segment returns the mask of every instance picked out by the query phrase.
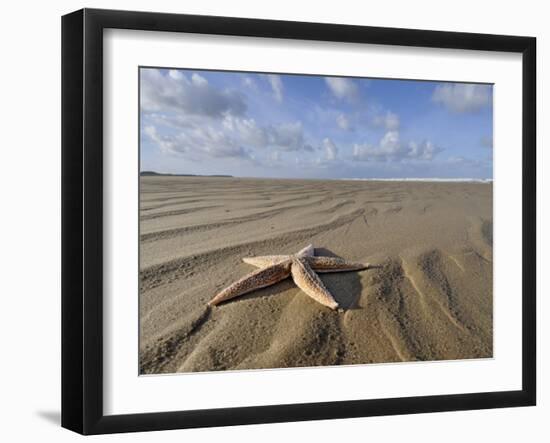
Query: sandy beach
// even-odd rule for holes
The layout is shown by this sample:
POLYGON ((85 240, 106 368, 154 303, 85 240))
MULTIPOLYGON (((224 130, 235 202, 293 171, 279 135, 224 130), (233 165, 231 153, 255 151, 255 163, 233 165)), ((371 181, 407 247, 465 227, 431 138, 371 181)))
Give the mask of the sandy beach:
POLYGON ((140 370, 141 374, 352 364, 430 360, 483 358, 492 357, 493 340, 492 247, 492 183, 442 182, 291 180, 160 176, 141 178, 140 215, 140 370), (371 263, 372 267, 361 271, 319 275, 342 309, 334 312, 311 299, 289 279, 208 309, 206 303, 219 291, 256 268, 242 262, 242 257, 294 253, 311 243, 317 255, 337 256, 350 261, 371 263))

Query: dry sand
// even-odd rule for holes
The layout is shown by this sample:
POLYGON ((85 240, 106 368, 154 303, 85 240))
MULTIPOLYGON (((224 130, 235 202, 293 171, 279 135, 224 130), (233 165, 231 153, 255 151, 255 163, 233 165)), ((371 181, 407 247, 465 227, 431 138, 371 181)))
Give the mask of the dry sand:
POLYGON ((492 183, 473 183, 280 180, 201 177, 141 177, 140 220, 140 373, 161 373, 431 360, 492 357, 492 183), (246 256, 294 253, 311 242, 319 255, 335 255, 351 261, 369 262, 376 267, 358 272, 321 274, 321 278, 344 310, 340 312, 323 307, 298 289, 290 279, 232 300, 210 310, 205 305, 218 291, 254 269, 240 260, 246 256))

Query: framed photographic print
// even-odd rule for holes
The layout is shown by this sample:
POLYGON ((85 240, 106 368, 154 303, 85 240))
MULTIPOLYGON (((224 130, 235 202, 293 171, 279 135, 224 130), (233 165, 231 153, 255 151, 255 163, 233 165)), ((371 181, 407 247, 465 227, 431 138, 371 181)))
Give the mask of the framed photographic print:
POLYGON ((92 434, 535 405, 536 397, 535 286, 536 228, 535 81, 536 42, 534 38, 235 18, 84 9, 62 17, 62 221, 62 426, 84 434, 92 434))

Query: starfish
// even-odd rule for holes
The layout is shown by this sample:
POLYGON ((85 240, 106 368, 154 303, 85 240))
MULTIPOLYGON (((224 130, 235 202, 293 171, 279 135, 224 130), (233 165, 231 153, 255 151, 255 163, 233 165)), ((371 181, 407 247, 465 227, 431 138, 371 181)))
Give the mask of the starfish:
POLYGON ((214 306, 222 302, 277 283, 291 276, 295 284, 304 292, 318 302, 332 309, 337 309, 339 306, 337 302, 316 273, 341 272, 367 269, 370 265, 361 263, 350 263, 340 258, 324 256, 314 256, 314 246, 309 245, 295 254, 289 255, 277 255, 243 258, 244 262, 255 266, 259 269, 243 277, 218 293, 207 305, 214 306))

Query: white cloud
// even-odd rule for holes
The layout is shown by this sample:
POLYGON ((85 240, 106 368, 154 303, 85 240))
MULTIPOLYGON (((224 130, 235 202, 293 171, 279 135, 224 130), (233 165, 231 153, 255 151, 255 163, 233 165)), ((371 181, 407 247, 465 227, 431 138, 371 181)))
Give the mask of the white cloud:
POLYGON ((393 131, 399 129, 400 125, 400 119, 398 115, 388 110, 384 115, 378 115, 374 117, 373 122, 375 126, 380 126, 384 128, 389 131, 393 131))
POLYGON ((277 102, 282 103, 283 99, 283 95, 284 89, 282 80, 280 76, 279 75, 269 74, 267 77, 273 91, 274 97, 275 98, 277 102))
POLYGON ((350 121, 348 117, 344 114, 340 114, 336 117, 336 121, 339 128, 345 131, 348 131, 352 129, 350 121))
POLYGON ((398 131, 388 131, 383 137, 380 142, 380 149, 384 152, 389 154, 393 154, 399 150, 401 146, 400 139, 398 131))
POLYGON ((250 118, 232 117, 234 116, 227 115, 223 120, 222 124, 226 132, 233 134, 236 138, 240 140, 242 144, 253 147, 266 147, 269 143, 269 138, 266 130, 258 125, 254 119, 250 118))
POLYGON ((311 145, 306 142, 303 127, 301 121, 289 122, 265 127, 258 125, 254 119, 228 115, 219 121, 208 117, 190 116, 189 118, 181 116, 176 117, 159 114, 151 114, 146 117, 144 133, 158 148, 162 153, 181 155, 195 159, 202 157, 253 159, 254 150, 271 148, 280 151, 313 151, 311 145))
POLYGON ((223 123, 224 129, 230 133, 240 141, 243 145, 256 148, 266 148, 270 147, 278 149, 282 151, 301 151, 299 150, 311 151, 312 147, 306 142, 302 124, 300 121, 288 122, 275 125, 271 125, 263 127, 258 125, 254 119, 248 119, 239 117, 225 116, 223 123))
POLYGON ((193 73, 191 78, 192 82, 193 85, 200 88, 203 88, 208 86, 208 81, 203 77, 196 73, 193 73))
POLYGON ((246 87, 251 89, 256 92, 258 89, 258 87, 255 80, 251 77, 247 76, 245 76, 242 80, 243 85, 246 87))
POLYGON ((155 143, 162 153, 175 155, 179 155, 183 154, 190 158, 197 158, 204 156, 218 158, 236 158, 251 159, 250 152, 246 149, 235 139, 231 137, 223 131, 214 128, 210 126, 198 125, 176 134, 160 134, 155 126, 145 126, 144 131, 151 141, 155 143))
POLYGON ((175 80, 181 80, 184 76, 182 72, 178 70, 169 70, 169 72, 168 73, 171 78, 175 80))
POLYGON ((353 80, 347 78, 335 77, 325 77, 325 81, 329 88, 332 93, 336 98, 353 102, 357 100, 359 95, 359 90, 356 84, 353 80))
MULTIPOLYGON (((189 157, 205 156, 216 157, 236 157, 253 159, 253 150, 271 147, 283 151, 310 151, 314 148, 306 142, 303 127, 300 120, 265 126, 259 125, 256 120, 245 115, 246 107, 243 96, 237 92, 213 87, 206 78, 197 73, 190 75, 178 70, 170 70, 166 74, 156 69, 146 69, 141 72, 141 107, 143 112, 144 133, 163 153, 174 154, 184 154, 189 157)), ((267 76, 277 97, 282 101, 283 85, 279 75, 267 76)))
POLYGON ((327 138, 325 138, 324 140, 323 138, 322 146, 325 151, 325 159, 331 161, 336 159, 338 154, 338 149, 337 147, 331 139, 327 138))
POLYGON ((447 84, 437 85, 432 96, 432 100, 436 103, 441 104, 451 111, 456 113, 475 112, 483 108, 491 105, 491 86, 487 85, 455 83, 453 84, 447 84))
POLYGON ((313 149, 305 140, 302 123, 299 121, 269 126, 266 130, 268 134, 270 145, 285 151, 300 151, 298 150, 312 151, 313 149))
POLYGON ((141 109, 148 112, 165 112, 170 111, 184 113, 190 115, 199 115, 218 118, 225 114, 242 115, 246 112, 246 105, 242 95, 236 91, 219 89, 211 86, 205 78, 195 73, 188 79, 186 75, 180 71, 170 70, 167 75, 156 69, 142 69, 140 78, 141 90, 141 109))
POLYGON ((408 153, 408 157, 420 160, 432 160, 442 149, 437 147, 430 141, 424 141, 420 143, 414 142, 409 142, 408 146, 409 150, 408 153))
POLYGON ((387 131, 378 144, 374 146, 367 144, 355 144, 353 148, 353 159, 360 161, 372 161, 370 160, 382 161, 422 160, 427 161, 432 160, 442 149, 436 146, 430 141, 426 141, 419 143, 412 141, 406 143, 401 141, 399 131, 387 131))
POLYGON ((178 152, 178 144, 176 140, 172 137, 163 136, 157 132, 156 127, 150 125, 144 128, 144 133, 160 148, 161 152, 166 153, 173 154, 178 152))

